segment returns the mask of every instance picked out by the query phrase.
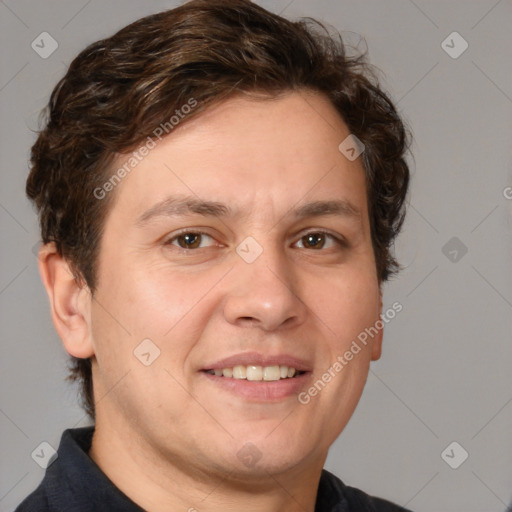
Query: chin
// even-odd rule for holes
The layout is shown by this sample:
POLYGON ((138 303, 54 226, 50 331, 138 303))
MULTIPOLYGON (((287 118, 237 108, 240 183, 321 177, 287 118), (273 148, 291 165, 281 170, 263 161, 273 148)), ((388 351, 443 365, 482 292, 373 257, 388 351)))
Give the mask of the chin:
POLYGON ((271 428, 252 433, 242 437, 238 437, 234 444, 234 452, 235 456, 233 461, 233 451, 227 454, 237 471, 246 478, 264 477, 289 471, 304 461, 315 447, 310 440, 299 438, 298 430, 290 432, 284 429, 279 431, 279 423, 274 423, 275 432, 271 428))
POLYGON ((298 467, 304 460, 303 454, 293 453, 281 453, 277 452, 271 453, 268 452, 261 455, 261 459, 257 457, 252 460, 248 458, 244 461, 239 459, 238 456, 232 461, 231 472, 234 468, 236 470, 231 474, 230 479, 235 475, 235 479, 241 483, 246 482, 251 482, 251 485, 260 484, 263 486, 267 484, 271 485, 275 485, 275 477, 288 473, 298 467))

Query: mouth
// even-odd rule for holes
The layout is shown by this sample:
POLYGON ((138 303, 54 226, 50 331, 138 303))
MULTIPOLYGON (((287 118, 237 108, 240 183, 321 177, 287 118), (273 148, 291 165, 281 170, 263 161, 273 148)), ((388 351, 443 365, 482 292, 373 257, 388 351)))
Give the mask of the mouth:
POLYGON ((312 373, 312 366, 304 360, 285 355, 267 356, 254 352, 235 355, 206 365, 200 372, 210 384, 223 391, 248 401, 261 403, 278 402, 289 397, 295 396, 309 384, 309 377, 312 373))

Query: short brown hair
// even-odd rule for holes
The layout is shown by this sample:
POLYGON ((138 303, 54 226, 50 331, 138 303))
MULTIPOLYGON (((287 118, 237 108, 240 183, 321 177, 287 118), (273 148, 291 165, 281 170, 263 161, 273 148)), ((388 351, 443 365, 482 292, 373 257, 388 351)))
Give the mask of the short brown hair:
MULTIPOLYGON (((408 145, 408 137, 394 105, 382 90, 364 55, 348 56, 340 35, 333 39, 323 24, 308 17, 294 23, 246 0, 193 0, 177 8, 140 19, 108 38, 91 44, 75 58, 53 91, 46 113, 45 125, 32 148, 30 173, 25 190, 38 209, 43 243, 55 242, 57 249, 68 261, 78 282, 87 284, 93 294, 96 287, 96 268, 103 226, 114 192, 99 201, 94 191, 108 180, 109 166, 116 155, 132 151, 193 97, 198 104, 182 122, 193 118, 215 103, 234 94, 255 93, 270 97, 291 91, 311 90, 326 94, 351 131, 364 145, 363 162, 365 168, 372 240, 379 281, 386 281, 399 267, 389 249, 401 227, 405 212, 404 204, 409 180, 409 170, 404 156, 408 145)), ((72 359, 70 378, 81 382, 83 408, 94 418, 94 405, 90 359, 72 359)))

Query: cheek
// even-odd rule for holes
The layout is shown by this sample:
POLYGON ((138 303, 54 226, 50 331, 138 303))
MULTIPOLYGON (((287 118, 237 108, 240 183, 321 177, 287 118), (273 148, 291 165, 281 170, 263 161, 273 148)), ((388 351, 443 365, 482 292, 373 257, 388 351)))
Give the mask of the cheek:
POLYGON ((164 403, 174 403, 173 410, 181 411, 187 408, 187 395, 177 382, 184 382, 182 373, 184 362, 200 336, 209 315, 205 310, 206 301, 201 300, 216 280, 205 277, 192 279, 175 271, 147 269, 143 272, 112 271, 108 279, 104 279, 93 307, 93 333, 97 363, 95 367, 95 391, 98 397, 109 396, 98 408, 112 403, 127 416, 137 417, 143 409, 148 418, 156 419, 164 403), (147 366, 143 363, 144 355, 149 352, 151 363, 147 366))
POLYGON ((124 279, 123 290, 119 290, 124 304, 120 316, 124 318, 131 331, 139 337, 153 337, 159 345, 167 347, 171 345, 178 351, 186 351, 189 344, 199 337, 213 311, 211 299, 215 294, 215 287, 226 271, 217 270, 209 272, 193 273, 181 271, 164 264, 146 268, 138 274, 134 273, 130 279, 124 279), (180 346, 175 346, 177 339, 180 346))
POLYGON ((341 345, 339 348, 357 337, 366 328, 372 325, 378 320, 380 312, 380 289, 376 278, 370 271, 363 272, 348 268, 335 274, 331 274, 320 282, 316 281, 315 285, 310 284, 304 294, 304 299, 308 307, 312 309, 319 320, 319 323, 324 325, 331 338, 337 339, 341 345))

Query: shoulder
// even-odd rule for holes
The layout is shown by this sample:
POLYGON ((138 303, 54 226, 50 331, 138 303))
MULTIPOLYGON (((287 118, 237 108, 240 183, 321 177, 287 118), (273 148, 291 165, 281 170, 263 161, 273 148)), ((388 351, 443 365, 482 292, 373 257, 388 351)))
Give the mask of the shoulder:
POLYGON ((339 511, 348 512, 410 512, 409 510, 402 507, 389 501, 369 495, 359 489, 344 484, 338 477, 327 471, 323 470, 318 491, 317 504, 316 512, 335 512, 339 511))
POLYGON ((57 453, 51 459, 48 464, 43 478, 38 487, 25 498, 13 512, 39 512, 69 510, 71 500, 70 493, 73 486, 73 479, 78 482, 87 477, 87 451, 93 431, 93 426, 74 429, 68 429, 63 432, 57 453))

